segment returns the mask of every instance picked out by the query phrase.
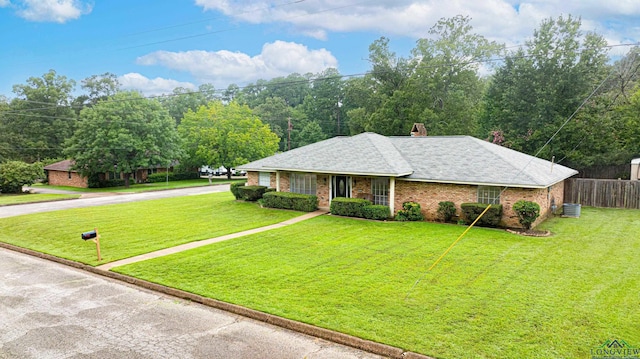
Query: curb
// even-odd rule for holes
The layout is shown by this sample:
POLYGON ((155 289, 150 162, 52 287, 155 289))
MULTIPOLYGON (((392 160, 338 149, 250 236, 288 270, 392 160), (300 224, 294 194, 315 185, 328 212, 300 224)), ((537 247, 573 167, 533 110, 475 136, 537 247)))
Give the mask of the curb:
POLYGON ((388 345, 368 340, 331 330, 273 315, 237 305, 205 297, 192 293, 173 288, 117 273, 98 269, 92 266, 9 244, 0 242, 0 247, 17 252, 58 263, 120 281, 146 289, 193 302, 249 318, 308 335, 390 358, 405 359, 434 359, 434 358, 388 345))

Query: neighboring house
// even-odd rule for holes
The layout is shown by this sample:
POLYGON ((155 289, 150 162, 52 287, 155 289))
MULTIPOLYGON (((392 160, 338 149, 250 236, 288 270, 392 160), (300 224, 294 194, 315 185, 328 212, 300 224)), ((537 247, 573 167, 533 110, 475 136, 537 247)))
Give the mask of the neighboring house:
MULTIPOLYGON (((88 188, 88 178, 82 176, 76 171, 72 169, 74 162, 73 160, 64 160, 44 167, 49 184, 59 186, 67 186, 84 188, 88 188)), ((162 167, 155 167, 151 168, 137 169, 132 176, 132 183, 144 183, 151 173, 166 172, 166 168, 162 167)), ((124 178, 122 173, 118 173, 114 172, 100 173, 99 176, 100 180, 107 180, 120 179, 124 178)))
POLYGON ((87 178, 82 176, 76 171, 71 169, 74 163, 72 160, 65 160, 45 166, 44 168, 49 185, 66 186, 84 188, 88 188, 88 183, 87 178))
POLYGON ((350 137, 336 137, 249 163, 237 168, 248 171, 248 185, 264 185, 280 191, 313 194, 319 196, 319 207, 329 207, 331 200, 337 197, 368 198, 375 204, 388 205, 394 215, 406 201, 418 201, 427 220, 437 220, 438 203, 442 201, 453 201, 460 214, 460 204, 467 202, 498 203, 503 205, 503 225, 516 228, 520 225, 511 207, 515 202, 522 199, 536 202, 541 206, 541 220, 549 214, 552 208, 562 208, 564 189, 563 181, 578 173, 572 169, 516 151, 468 136, 425 136, 426 130, 414 126, 411 137, 387 137, 373 133, 364 133, 350 137))

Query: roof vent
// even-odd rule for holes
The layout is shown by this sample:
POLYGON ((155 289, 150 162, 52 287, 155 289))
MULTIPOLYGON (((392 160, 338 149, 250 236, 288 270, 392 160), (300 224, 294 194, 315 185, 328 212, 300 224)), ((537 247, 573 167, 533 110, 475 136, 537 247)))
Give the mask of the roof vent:
POLYGON ((413 127, 412 127, 410 135, 413 137, 420 136, 427 136, 427 131, 425 125, 422 123, 414 123, 413 127))

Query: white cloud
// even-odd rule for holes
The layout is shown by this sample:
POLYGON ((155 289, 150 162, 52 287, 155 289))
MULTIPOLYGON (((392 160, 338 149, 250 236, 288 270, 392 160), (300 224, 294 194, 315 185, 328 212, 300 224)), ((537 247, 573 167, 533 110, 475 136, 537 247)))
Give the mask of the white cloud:
POLYGON ((237 20, 252 23, 285 23, 292 26, 292 31, 320 39, 326 39, 329 32, 373 31, 383 35, 398 35, 416 38, 426 37, 428 29, 441 18, 448 18, 458 15, 470 15, 475 30, 490 39, 509 44, 522 43, 545 18, 572 15, 583 19, 584 28, 602 33, 611 32, 606 38, 630 38, 627 34, 630 31, 637 42, 640 32, 637 25, 640 21, 640 1, 634 0, 603 1, 599 0, 530 0, 526 1, 510 0, 453 0, 449 1, 433 0, 373 0, 364 2, 360 0, 337 0, 289 2, 276 5, 269 1, 220 0, 195 0, 195 4, 207 10, 220 12, 237 20))
POLYGON ((211 83, 218 87, 225 87, 230 83, 244 84, 261 79, 269 79, 280 76, 286 76, 292 73, 318 73, 330 67, 337 67, 338 63, 335 57, 326 49, 310 50, 304 45, 281 41, 264 44, 261 53, 253 57, 244 53, 223 50, 219 51, 204 51, 196 50, 181 52, 157 51, 138 58, 136 63, 144 65, 160 65, 172 69, 190 73, 201 82, 211 83))
POLYGON ((152 96, 172 93, 175 87, 181 87, 192 90, 197 89, 194 84, 187 82, 181 82, 176 80, 160 78, 160 77, 150 79, 138 73, 127 73, 117 78, 121 85, 121 89, 126 90, 136 90, 146 96, 152 96))
POLYGON ((13 3, 17 8, 17 14, 27 20, 39 22, 53 22, 64 23, 67 21, 79 18, 82 15, 92 12, 92 5, 78 0, 20 0, 13 3))
POLYGON ((2 7, 6 7, 10 5, 10 4, 9 0, 0 0, 0 8, 2 7))

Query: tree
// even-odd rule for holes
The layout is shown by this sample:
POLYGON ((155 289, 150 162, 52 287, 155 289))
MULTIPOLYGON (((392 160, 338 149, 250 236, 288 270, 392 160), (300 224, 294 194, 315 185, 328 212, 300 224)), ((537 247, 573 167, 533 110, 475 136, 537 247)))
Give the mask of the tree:
POLYGON ((287 143, 289 137, 288 132, 289 120, 292 124, 292 137, 295 137, 295 133, 299 132, 303 125, 306 122, 304 113, 287 105, 284 99, 277 97, 268 98, 261 104, 252 110, 260 119, 263 123, 268 124, 271 130, 281 139, 279 145, 279 151, 285 151, 290 147, 295 149, 296 145, 287 143))
POLYGON ((321 128, 316 122, 308 122, 303 128, 296 136, 296 147, 300 147, 317 142, 324 140, 326 137, 321 128))
POLYGON ((185 150, 190 163, 196 165, 208 164, 217 166, 221 165, 228 169, 227 173, 229 178, 231 177, 231 168, 262 158, 273 155, 278 148, 279 137, 270 130, 268 125, 261 122, 248 106, 232 102, 226 105, 219 101, 213 101, 206 106, 200 107, 197 112, 190 111, 186 113, 178 129, 185 144, 185 150))
POLYGON ((28 79, 26 84, 13 85, 13 92, 18 96, 11 101, 9 111, 5 112, 3 117, 4 129, 8 134, 16 151, 16 157, 27 162, 32 162, 47 158, 61 157, 64 142, 73 132, 76 125, 77 117, 71 107, 72 93, 75 86, 75 82, 57 74, 53 69, 41 77, 32 77, 28 79))
POLYGON ((106 100, 99 101, 95 106, 85 109, 80 113, 81 120, 78 128, 74 134, 66 143, 65 154, 75 161, 75 168, 84 176, 116 170, 124 174, 125 187, 129 186, 131 174, 137 169, 168 164, 180 158, 180 141, 172 119, 158 101, 144 98, 137 92, 120 92, 106 100))
POLYGON ((204 84, 199 86, 198 91, 194 91, 180 87, 174 88, 172 95, 160 99, 161 103, 167 110, 177 125, 179 125, 185 113, 189 111, 196 111, 199 107, 204 106, 215 98, 215 90, 212 84, 204 84))
POLYGON ((30 185, 34 183, 38 180, 44 177, 43 165, 39 163, 30 164, 20 161, 9 161, 4 163, 0 164, 0 192, 5 193, 22 193, 22 186, 26 185, 30 185))
POLYGON ((305 114, 307 119, 318 123, 327 137, 347 134, 348 123, 342 107, 344 96, 344 83, 340 74, 336 68, 330 68, 318 74, 316 78, 312 80, 312 87, 310 92, 305 98, 303 103, 300 107, 305 114))
POLYGON ((352 80, 347 83, 347 101, 351 106, 347 113, 349 117, 351 132, 371 131, 386 135, 407 135, 414 123, 425 123, 430 133, 435 135, 468 134, 475 135, 477 131, 485 84, 478 74, 479 64, 497 54, 503 47, 473 32, 469 17, 457 16, 453 18, 439 20, 429 31, 430 38, 419 39, 410 59, 399 57, 389 49, 389 40, 383 37, 371 44, 369 48, 369 60, 373 67, 372 71, 361 80, 352 80))
MULTIPOLYGON (((606 43, 603 37, 594 33, 584 33, 580 30, 581 21, 570 16, 544 20, 524 48, 507 55, 504 65, 497 70, 489 88, 485 102, 485 114, 481 123, 486 134, 499 129, 504 135, 506 145, 529 154, 536 154, 558 129, 579 107, 606 77, 607 69, 606 43)), ((546 148, 539 156, 546 158, 571 156, 572 150, 579 141, 588 135, 585 131, 590 125, 580 126, 575 118, 546 148)), ((598 121, 598 116, 582 117, 582 121, 598 121)))

